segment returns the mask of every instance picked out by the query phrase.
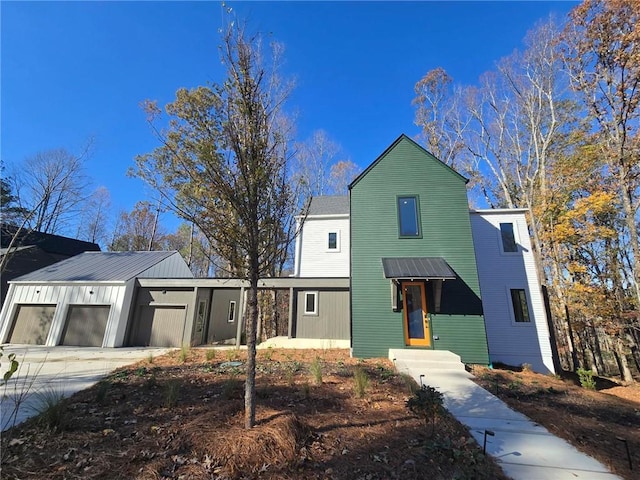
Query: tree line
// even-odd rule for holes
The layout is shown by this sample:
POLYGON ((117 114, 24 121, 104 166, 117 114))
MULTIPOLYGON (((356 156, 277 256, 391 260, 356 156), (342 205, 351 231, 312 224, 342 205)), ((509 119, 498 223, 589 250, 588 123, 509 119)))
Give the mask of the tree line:
POLYGON ((535 26, 524 40, 525 47, 498 61, 495 69, 482 75, 476 85, 458 85, 442 67, 427 72, 415 85, 415 122, 421 129, 420 139, 430 151, 470 178, 473 203, 494 208, 528 208, 530 232, 541 283, 549 287, 554 331, 565 369, 588 368, 605 375, 619 374, 624 380, 632 380, 632 369, 640 373, 640 246, 639 241, 640 169, 640 2, 629 0, 587 0, 572 10, 562 24, 551 19, 535 26))

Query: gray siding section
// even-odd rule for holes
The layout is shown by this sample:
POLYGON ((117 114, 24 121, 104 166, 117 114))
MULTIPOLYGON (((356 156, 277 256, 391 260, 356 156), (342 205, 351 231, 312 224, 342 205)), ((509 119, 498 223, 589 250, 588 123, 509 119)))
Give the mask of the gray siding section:
POLYGON ((349 291, 331 291, 321 290, 317 291, 318 295, 318 315, 305 315, 304 310, 305 292, 314 290, 297 291, 297 301, 295 333, 295 338, 332 339, 350 339, 349 298, 349 291))
POLYGON ((211 311, 208 324, 207 343, 214 343, 236 338, 238 322, 240 321, 241 313, 239 310, 241 306, 240 297, 241 293, 240 289, 214 289, 211 311), (233 322, 228 322, 229 306, 231 301, 235 301, 235 318, 233 322))
POLYGON ((110 306, 94 305, 70 305, 64 330, 62 336, 61 344, 69 346, 79 346, 100 347, 103 345, 103 341, 110 310, 110 306))

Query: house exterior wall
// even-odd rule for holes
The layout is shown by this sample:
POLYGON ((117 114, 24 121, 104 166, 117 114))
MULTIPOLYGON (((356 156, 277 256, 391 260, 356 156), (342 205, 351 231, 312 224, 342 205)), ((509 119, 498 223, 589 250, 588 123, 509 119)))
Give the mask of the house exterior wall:
POLYGON ((295 320, 294 333, 294 338, 335 339, 343 339, 348 340, 350 336, 349 301, 349 292, 345 290, 298 290, 296 292, 297 302, 293 304, 295 309, 294 316, 295 320), (318 304, 317 313, 312 315, 305 314, 305 292, 316 292, 318 296, 318 304))
POLYGON ((67 284, 57 283, 35 284, 18 284, 11 284, 10 293, 4 306, 0 320, 0 340, 5 343, 18 306, 24 304, 41 304, 56 305, 56 309, 46 341, 46 346, 54 346, 60 344, 70 305, 102 305, 111 307, 102 346, 115 346, 111 334, 113 326, 120 322, 126 290, 126 284, 67 284))
POLYGON ((554 369, 548 325, 525 215, 523 211, 504 210, 471 212, 471 220, 474 242, 477 254, 477 261, 491 361, 518 366, 527 362, 538 372, 553 373, 554 369), (531 322, 516 322, 509 289, 525 289, 531 322), (518 247, 516 252, 503 252, 500 223, 511 223, 514 227, 514 235, 518 247))
POLYGON ((295 259, 296 263, 295 270, 297 277, 349 277, 349 252, 350 244, 349 215, 320 215, 318 216, 308 216, 305 220, 301 234, 297 238, 297 243, 298 254, 295 259), (331 251, 328 247, 328 235, 331 231, 337 233, 337 249, 331 251))
POLYGON ((210 316, 209 319, 207 337, 207 343, 214 343, 232 339, 236 339, 238 323, 241 319, 242 314, 241 289, 229 288, 222 288, 220 289, 214 289, 210 316), (232 322, 228 321, 229 307, 231 301, 235 302, 235 317, 232 322))
POLYGON ((442 288, 440 313, 435 313, 428 303, 432 336, 439 339, 432 341, 432 348, 454 351, 466 363, 489 364, 486 336, 469 214, 465 180, 406 137, 403 136, 351 185, 351 298, 353 355, 359 357, 387 356, 389 348, 405 348, 403 313, 391 310, 389 279, 384 279, 381 257, 443 257, 456 273, 457 279, 445 281, 442 288), (422 238, 399 238, 398 225, 397 196, 418 195, 422 238))

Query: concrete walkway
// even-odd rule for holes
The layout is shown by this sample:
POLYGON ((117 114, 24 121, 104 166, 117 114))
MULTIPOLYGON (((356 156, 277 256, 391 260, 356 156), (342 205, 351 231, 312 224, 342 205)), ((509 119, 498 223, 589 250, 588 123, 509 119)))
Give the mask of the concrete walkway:
POLYGON ((43 397, 67 397, 78 391, 88 388, 117 368, 154 356, 159 356, 171 350, 166 348, 145 348, 141 347, 121 348, 70 347, 60 346, 52 347, 29 345, 13 345, 4 345, 4 355, 2 359, 2 375, 8 366, 7 358, 10 353, 15 353, 19 364, 19 369, 5 386, 0 387, 0 432, 21 423, 28 418, 37 414, 43 403, 43 397))
POLYGON ((495 458, 506 474, 515 480, 608 480, 619 479, 598 461, 582 453, 565 441, 553 435, 543 427, 533 422, 523 415, 511 409, 503 402, 473 382, 471 374, 466 371, 458 356, 450 352, 409 350, 390 350, 389 357, 395 364, 398 372, 410 374, 419 384, 430 385, 443 393, 447 410, 466 426, 481 447, 484 443, 485 431, 492 431, 494 436, 486 436, 486 452, 495 458))

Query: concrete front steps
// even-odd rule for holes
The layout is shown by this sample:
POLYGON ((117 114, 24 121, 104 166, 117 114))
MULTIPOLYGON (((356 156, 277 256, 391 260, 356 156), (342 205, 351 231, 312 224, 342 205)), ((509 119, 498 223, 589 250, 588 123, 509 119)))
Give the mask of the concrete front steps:
POLYGON ((461 361, 460 356, 452 352, 448 351, 417 349, 389 349, 389 359, 393 361, 399 371, 410 370, 417 368, 427 376, 453 374, 467 378, 472 378, 472 375, 467 372, 464 365, 461 361))

